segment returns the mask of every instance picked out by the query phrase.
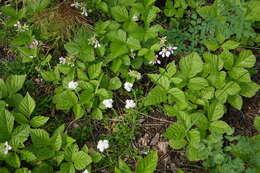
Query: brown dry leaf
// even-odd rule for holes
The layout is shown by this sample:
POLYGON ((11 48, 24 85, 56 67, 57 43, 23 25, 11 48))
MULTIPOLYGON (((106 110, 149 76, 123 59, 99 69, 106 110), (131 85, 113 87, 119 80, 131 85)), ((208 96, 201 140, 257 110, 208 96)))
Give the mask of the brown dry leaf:
POLYGON ((168 142, 158 142, 158 145, 159 151, 163 153, 164 154, 168 153, 167 152, 168 146, 168 142))

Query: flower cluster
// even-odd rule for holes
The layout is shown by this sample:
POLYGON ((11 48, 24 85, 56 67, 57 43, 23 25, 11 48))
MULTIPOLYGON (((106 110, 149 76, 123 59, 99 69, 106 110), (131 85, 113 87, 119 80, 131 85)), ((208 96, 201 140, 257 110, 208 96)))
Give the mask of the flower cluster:
POLYGON ((30 49, 35 48, 39 45, 39 41, 35 40, 34 41, 33 39, 32 44, 29 45, 29 47, 30 49))
POLYGON ((155 60, 153 61, 151 61, 148 63, 153 65, 156 64, 161 64, 161 62, 162 61, 158 60, 158 55, 155 55, 155 60))
POLYGON ((175 52, 173 51, 177 49, 177 47, 164 47, 159 53, 160 56, 164 58, 165 57, 170 57, 170 55, 171 55, 175 52))
POLYGON ((133 83, 127 82, 125 82, 124 85, 125 90, 129 92, 130 92, 133 86, 133 83))
POLYGON ((23 32, 28 30, 29 28, 29 26, 25 24, 22 25, 20 22, 21 21, 17 21, 16 25, 15 23, 14 26, 15 27, 16 27, 18 32, 23 32))
POLYGON ((62 64, 66 64, 66 58, 62 57, 59 58, 59 63, 62 64))
POLYGON ((104 152, 104 150, 109 148, 109 141, 107 140, 99 140, 97 145, 97 149, 101 152, 104 152))
POLYGON ((101 46, 99 42, 96 38, 96 35, 95 35, 89 39, 88 40, 90 45, 94 46, 94 48, 102 47, 101 46))
POLYGON ((3 152, 4 154, 8 154, 9 151, 13 149, 12 148, 8 143, 7 140, 4 144, 4 148, 3 152))
POLYGON ((78 85, 78 82, 77 82, 72 81, 68 83, 68 88, 72 89, 76 89, 78 85))
POLYGON ((81 14, 85 16, 89 16, 88 15, 86 8, 85 8, 83 3, 82 3, 77 2, 73 3, 69 6, 74 7, 81 10, 81 14))

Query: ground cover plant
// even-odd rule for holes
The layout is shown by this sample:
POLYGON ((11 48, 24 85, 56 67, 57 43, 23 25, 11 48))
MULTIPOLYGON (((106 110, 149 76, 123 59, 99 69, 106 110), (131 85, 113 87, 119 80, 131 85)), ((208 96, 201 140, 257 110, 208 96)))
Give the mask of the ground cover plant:
POLYGON ((141 173, 187 173, 191 172, 198 173, 206 172, 219 173, 260 173, 260 99, 259 94, 260 36, 260 0, 254 0, 80 0, 5 0, 0 3, 0 172, 7 173, 141 173))

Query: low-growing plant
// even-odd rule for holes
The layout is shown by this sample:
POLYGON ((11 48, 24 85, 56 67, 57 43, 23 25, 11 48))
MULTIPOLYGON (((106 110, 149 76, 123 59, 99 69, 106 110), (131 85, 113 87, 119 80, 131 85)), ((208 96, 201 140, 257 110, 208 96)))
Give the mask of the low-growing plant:
POLYGON ((102 157, 102 155, 94 151, 90 152, 85 144, 80 150, 74 139, 68 136, 65 130, 65 126, 63 124, 50 134, 45 130, 41 128, 48 120, 49 118, 45 116, 34 115, 33 112, 36 106, 34 99, 27 93, 25 97, 18 93, 18 92, 22 87, 26 77, 25 75, 14 75, 8 77, 6 80, 0 79, 0 120, 0 164, 6 165, 0 168, 0 172, 7 173, 11 172, 20 173, 28 173, 33 172, 38 173, 42 172, 47 173, 51 173, 54 171, 61 173, 73 173, 77 170, 91 169, 90 164, 93 162, 98 162, 102 157))
POLYGON ((252 97, 259 89, 259 85, 251 81, 247 68, 252 68, 255 62, 255 58, 251 51, 247 50, 242 50, 238 56, 233 54, 227 49, 232 49, 237 46, 228 42, 223 46, 224 50, 219 56, 209 53, 203 53, 203 59, 196 53, 192 53, 180 59, 178 69, 174 61, 168 64, 165 69, 161 68, 159 74, 148 74, 149 78, 156 84, 144 99, 144 106, 156 105, 164 103, 164 107, 167 115, 176 117, 177 121, 168 128, 163 135, 170 139, 169 144, 175 149, 179 149, 186 146, 187 150, 186 154, 189 160, 201 160, 203 157, 203 153, 199 152, 199 148, 203 148, 202 140, 206 138, 210 134, 225 134, 232 135, 233 129, 225 122, 220 120, 224 114, 226 110, 225 104, 227 103, 239 110, 242 108, 242 96, 247 97, 252 97))

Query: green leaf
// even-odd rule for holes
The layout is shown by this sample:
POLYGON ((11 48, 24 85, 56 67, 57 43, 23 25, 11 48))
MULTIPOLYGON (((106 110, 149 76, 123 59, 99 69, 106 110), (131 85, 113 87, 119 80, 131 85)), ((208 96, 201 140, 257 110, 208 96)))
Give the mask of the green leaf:
POLYGON ((98 108, 94 109, 91 115, 96 119, 98 120, 102 120, 103 119, 103 115, 102 111, 98 108))
POLYGON ((229 40, 227 41, 223 44, 222 45, 221 47, 228 50, 235 49, 239 47, 240 43, 235 41, 229 40))
POLYGON ((63 91, 62 93, 56 94, 53 98, 53 103, 56 104, 56 108, 60 110, 68 110, 75 104, 77 104, 78 100, 77 96, 73 93, 75 92, 69 91, 63 91))
POLYGON ((91 156, 93 164, 94 163, 98 163, 102 158, 102 154, 98 152, 89 152, 88 154, 91 156))
POLYGON ((167 90, 169 89, 170 85, 170 81, 168 77, 157 74, 148 74, 148 76, 151 80, 153 82, 160 85, 162 87, 167 90))
POLYGON ((116 21, 121 22, 127 21, 129 19, 128 12, 126 8, 122 6, 116 6, 111 8, 111 12, 112 16, 116 21))
POLYGON ((167 92, 175 99, 176 103, 176 104, 181 105, 182 108, 185 108, 187 106, 185 94, 183 91, 178 88, 172 88, 167 92))
POLYGON ((256 131, 260 131, 260 116, 256 116, 254 120, 254 127, 258 130, 256 131))
POLYGON ((37 158, 32 152, 25 150, 23 150, 20 152, 21 160, 25 160, 27 162, 32 162, 36 160, 37 158))
POLYGON ((151 89, 147 96, 145 97, 144 101, 144 105, 147 106, 152 105, 159 104, 166 101, 167 100, 167 96, 166 93, 167 95, 166 91, 161 87, 157 86, 155 88, 151 89))
POLYGON ((28 92, 25 97, 23 99, 19 105, 18 109, 19 109, 20 112, 29 118, 35 108, 36 104, 35 106, 35 102, 34 100, 29 94, 28 92))
POLYGON ((29 171, 28 168, 21 168, 19 169, 18 169, 14 172, 17 173, 31 173, 30 169, 29 171))
POLYGON ((6 110, 2 110, 0 113, 0 142, 3 142, 8 141, 9 137, 10 138, 11 133, 13 129, 14 123, 14 119, 13 115, 10 112, 6 110))
POLYGON ((243 83, 239 83, 241 89, 240 94, 241 95, 245 97, 249 97, 247 98, 253 97, 260 88, 260 85, 257 84, 253 82, 241 82, 243 83))
POLYGON ((219 47, 218 42, 214 40, 206 40, 208 41, 204 41, 204 45, 206 46, 208 50, 213 51, 217 50, 219 47))
POLYGON ((13 75, 9 76, 6 80, 6 85, 9 93, 11 94, 15 93, 20 90, 23 86, 26 76, 27 75, 13 75))
POLYGON ((87 167, 92 161, 91 157, 84 152, 83 151, 79 151, 79 152, 72 153, 72 160, 76 169, 79 170, 81 170, 87 167))
POLYGON ((169 139, 169 144, 172 148, 177 150, 183 148, 187 143, 185 139, 175 140, 176 139, 171 139, 170 141, 169 139))
POLYGON ((0 79, 0 99, 6 97, 8 94, 7 87, 4 81, 5 80, 0 79))
POLYGON ((109 82, 109 87, 107 87, 111 90, 116 90, 120 88, 122 84, 119 78, 117 77, 112 78, 109 82))
POLYGON ((145 7, 146 5, 146 7, 153 4, 156 0, 145 0, 143 1, 144 5, 145 7))
POLYGON ((12 152, 13 153, 9 153, 6 158, 5 160, 7 164, 14 168, 19 168, 21 164, 19 157, 16 153, 12 152))
POLYGON ((10 144, 11 144, 13 148, 19 147, 28 139, 30 131, 30 126, 27 124, 23 125, 20 125, 18 126, 13 130, 11 139, 10 144))
POLYGON ((152 173, 156 170, 158 158, 157 152, 153 151, 144 158, 139 162, 136 168, 136 173, 152 173))
POLYGON ((250 68, 252 68, 256 62, 256 58, 250 50, 244 50, 242 51, 241 51, 239 55, 236 59, 235 63, 235 67, 250 68))
POLYGON ((191 78, 195 76, 202 71, 203 67, 203 63, 200 57, 197 53, 192 53, 188 55, 181 59, 179 64, 181 72, 188 78, 191 78))
POLYGON ((224 105, 216 101, 214 102, 213 103, 209 105, 208 112, 208 116, 209 120, 214 121, 220 119, 224 114, 224 107, 225 109, 224 105))
POLYGON ((171 126, 167 128, 165 133, 163 135, 169 139, 179 140, 184 138, 185 136, 185 134, 186 128, 184 127, 185 126, 179 123, 175 123, 171 125, 169 125, 171 126))
POLYGON ((217 134, 222 134, 227 133, 229 135, 233 134, 233 130, 226 122, 219 120, 217 121, 215 121, 210 124, 209 130, 212 132, 219 133, 217 134))
POLYGON ((228 99, 228 103, 234 107, 235 108, 239 110, 241 110, 243 102, 243 100, 241 96, 239 95, 232 95, 234 96, 229 96, 228 99))
POLYGON ((39 147, 41 146, 45 146, 49 144, 50 142, 49 134, 44 130, 42 129, 31 129, 30 135, 32 140, 32 142, 35 146, 39 147))
POLYGON ((235 67, 231 69, 228 73, 231 78, 239 82, 251 82, 250 75, 248 71, 246 69, 238 67, 235 67))
POLYGON ((34 117, 30 120, 30 122, 31 126, 36 128, 42 126, 48 121, 49 117, 41 116, 36 116, 34 117))
POLYGON ((70 162, 66 162, 61 164, 59 173, 75 173, 75 169, 73 165, 74 164, 70 162))
POLYGON ((93 64, 88 67, 88 74, 90 79, 95 79, 96 78, 101 74, 102 70, 102 62, 94 64, 93 64))
POLYGON ((202 90, 200 89, 204 88, 208 86, 208 81, 205 79, 201 77, 197 77, 190 79, 188 84, 188 88, 192 90, 202 90))
POLYGON ((224 63, 224 68, 228 70, 232 69, 234 62, 234 58, 233 54, 228 51, 229 50, 224 50, 219 56, 222 60, 224 63))
POLYGON ((189 145, 198 146, 200 142, 201 138, 200 136, 200 132, 196 129, 193 129, 189 131, 188 134, 189 141, 189 145))
POLYGON ((123 160, 119 159, 119 163, 118 167, 115 168, 118 169, 114 172, 117 173, 115 172, 124 173, 132 173, 131 169, 129 167, 123 160))
POLYGON ((226 94, 230 95, 234 95, 238 94, 241 89, 240 86, 235 82, 231 81, 229 82, 225 85, 223 89, 226 94))
POLYGON ((55 151, 59 151, 61 149, 62 143, 62 138, 61 134, 56 134, 52 136, 51 139, 51 144, 53 148, 55 151))
POLYGON ((6 168, 0 168, 0 172, 3 173, 10 173, 8 169, 6 168))
POLYGON ((73 112, 75 116, 75 119, 77 119, 81 118, 84 114, 84 110, 81 105, 82 104, 75 104, 73 107, 73 112))
POLYGON ((141 49, 140 41, 132 37, 129 37, 127 40, 127 45, 130 49, 134 50, 138 50, 141 49))

